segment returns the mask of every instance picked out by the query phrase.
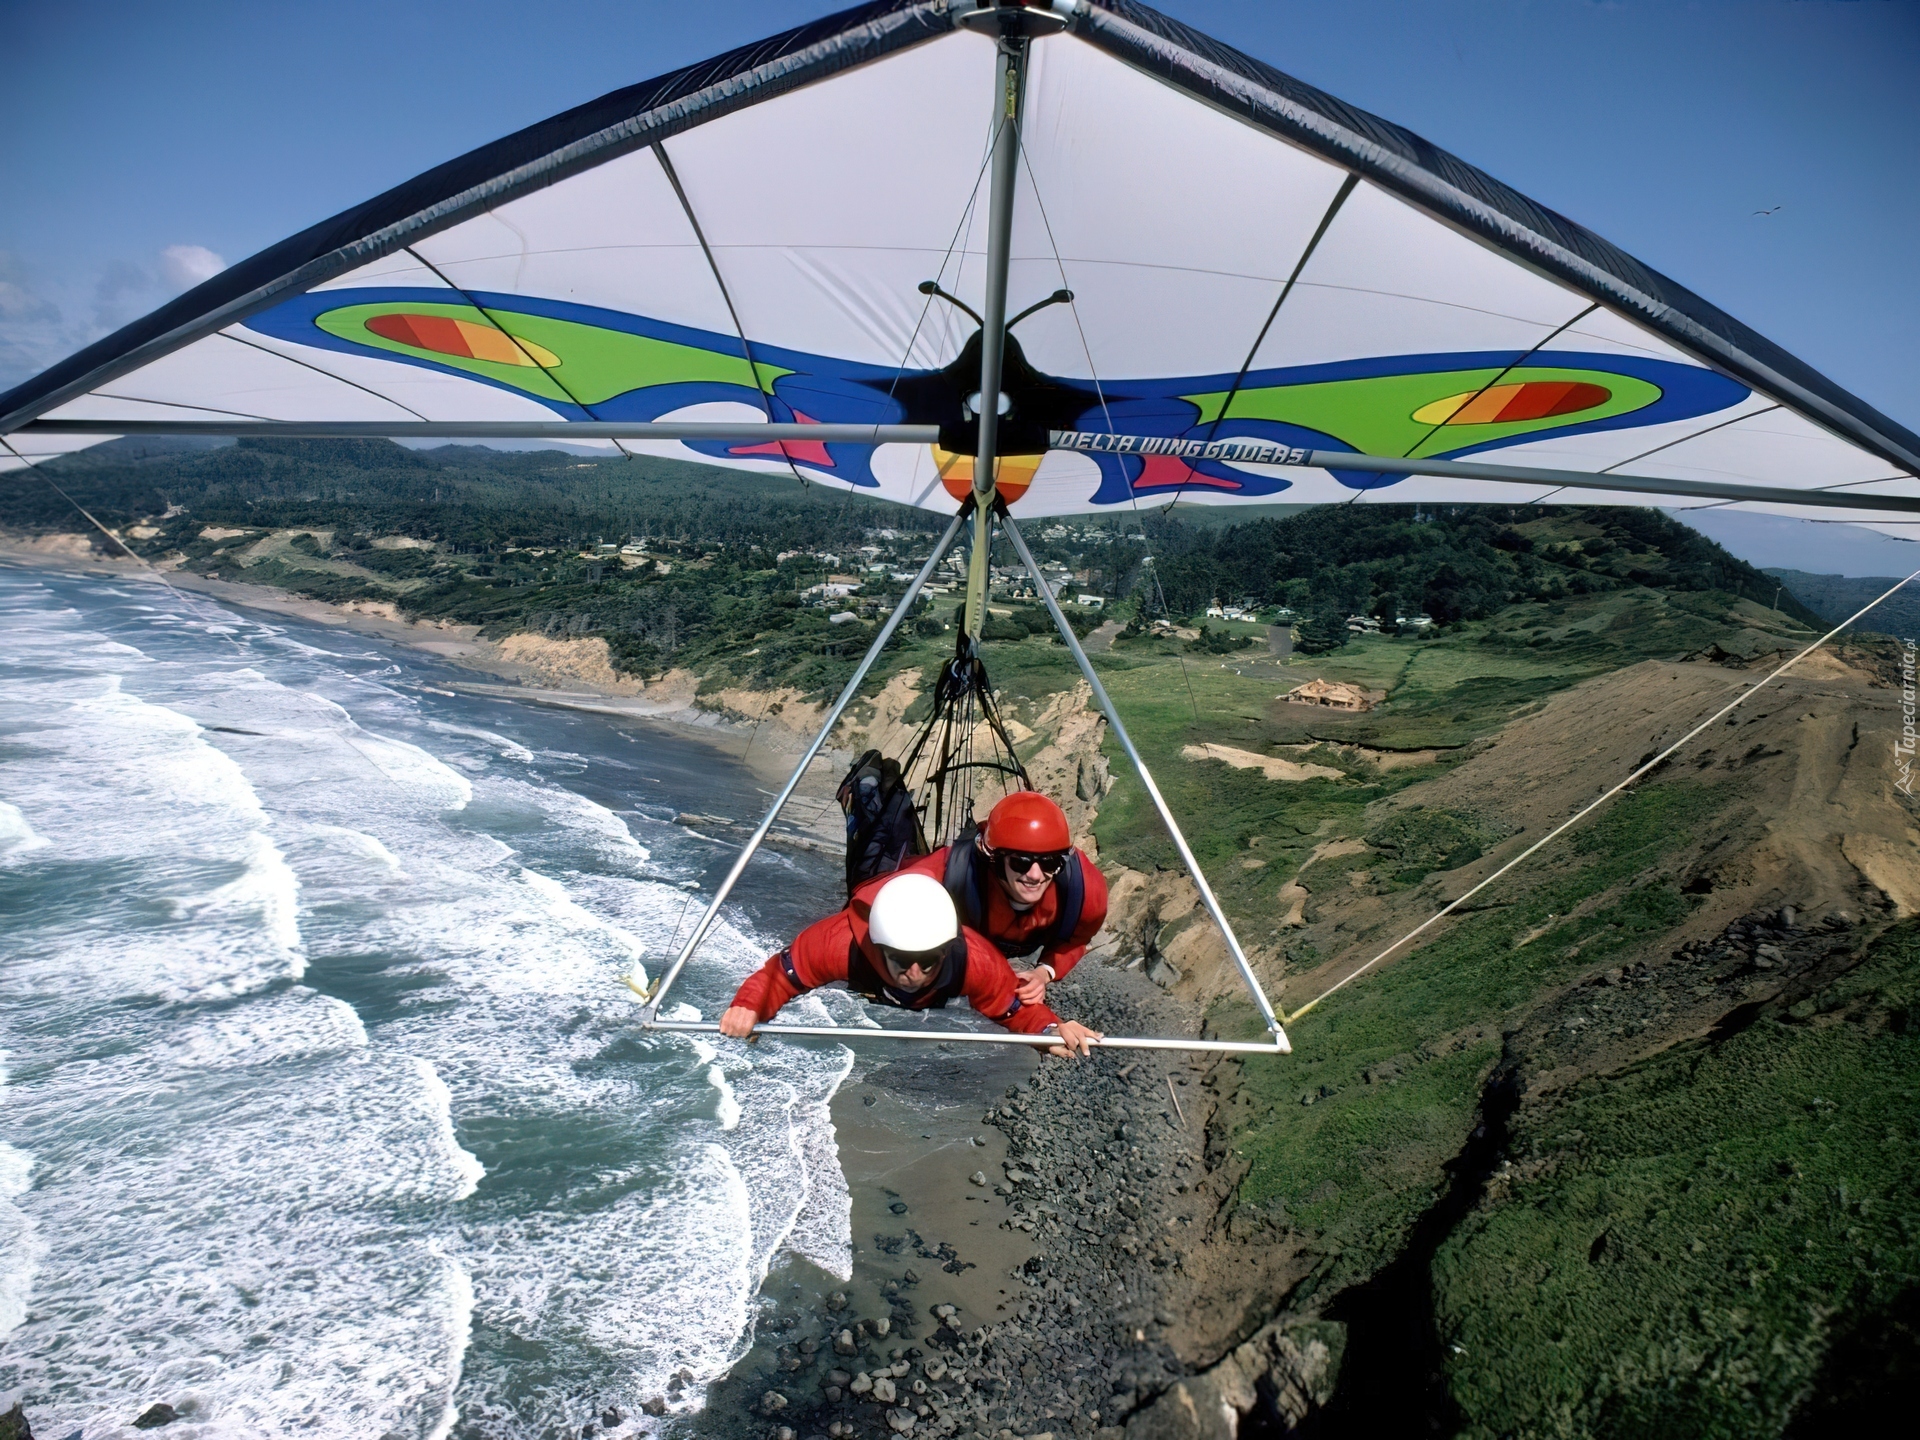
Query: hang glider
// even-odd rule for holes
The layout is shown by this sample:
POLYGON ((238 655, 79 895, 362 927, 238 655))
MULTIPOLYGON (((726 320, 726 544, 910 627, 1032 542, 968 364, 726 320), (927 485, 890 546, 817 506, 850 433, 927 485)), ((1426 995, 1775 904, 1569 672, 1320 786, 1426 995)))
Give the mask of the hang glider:
POLYGON ((882 0, 609 95, 463 156, 264 251, 0 398, 1 468, 134 432, 542 436, 783 474, 950 513, 975 487, 980 395, 997 393, 997 494, 1023 517, 1109 512, 1143 503, 1528 502, 1721 505, 1865 523, 1897 535, 1920 535, 1920 439, 1684 288, 1426 141, 1128 0, 882 0), (997 53, 1015 33, 1025 45, 1016 154, 1003 175, 991 159, 1002 112, 997 53), (996 183, 1009 221, 1000 277, 990 243, 996 183))
MULTIPOLYGON (((590 103, 460 158, 267 250, 0 398, 0 468, 29 464, 119 433, 554 438, 788 474, 953 515, 670 968, 640 992, 649 1029, 714 1029, 662 1015, 662 1005, 760 843, 943 554, 971 526, 968 599, 945 703, 962 707, 991 693, 978 657, 995 525, 1018 556, 1171 836, 1266 1025, 1269 1042, 1108 1038, 1105 1045, 1287 1054, 1287 1035, 1171 812, 1021 536, 1016 517, 1103 513, 1148 502, 1544 501, 1572 488, 1587 503, 1727 504, 1865 523, 1898 535, 1920 530, 1920 439, 1680 286, 1426 142, 1127 0, 881 0, 590 103)), ((942 742, 931 780, 981 768, 942 742)), ((964 824, 972 792, 935 813, 964 824)))

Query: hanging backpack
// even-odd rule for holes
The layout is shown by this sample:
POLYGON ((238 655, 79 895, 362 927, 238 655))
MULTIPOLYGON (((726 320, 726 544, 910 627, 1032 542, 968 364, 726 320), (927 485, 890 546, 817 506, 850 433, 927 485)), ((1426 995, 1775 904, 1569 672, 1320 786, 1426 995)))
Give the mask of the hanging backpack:
POLYGON ((859 885, 897 870, 911 857, 927 853, 915 808, 898 760, 870 749, 858 757, 839 786, 836 797, 844 813, 847 837, 845 868, 849 898, 859 885))

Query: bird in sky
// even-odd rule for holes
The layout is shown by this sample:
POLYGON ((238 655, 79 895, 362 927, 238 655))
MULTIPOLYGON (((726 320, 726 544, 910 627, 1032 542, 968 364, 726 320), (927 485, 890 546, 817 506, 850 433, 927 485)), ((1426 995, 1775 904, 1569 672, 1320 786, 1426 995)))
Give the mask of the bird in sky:
POLYGON ((1764 216, 1773 214, 1783 208, 1783 205, 1777 205, 1768 209, 1758 210, 1752 212, 1752 216, 1764 216))

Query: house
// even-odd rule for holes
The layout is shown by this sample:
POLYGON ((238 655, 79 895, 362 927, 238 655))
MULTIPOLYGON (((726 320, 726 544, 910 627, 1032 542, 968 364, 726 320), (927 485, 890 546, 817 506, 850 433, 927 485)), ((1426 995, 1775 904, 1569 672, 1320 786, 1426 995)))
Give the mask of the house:
POLYGON ((1223 618, 1230 620, 1241 620, 1250 618, 1246 609, 1240 606, 1225 606, 1223 610, 1223 618))
POLYGON ((1346 621, 1348 632, 1378 635, 1381 629, 1379 621, 1371 616, 1361 615, 1350 615, 1346 621))
POLYGON ((1288 691, 1284 698, 1291 703, 1311 705, 1351 712, 1364 712, 1371 709, 1374 701, 1369 693, 1355 686, 1341 682, 1328 682, 1318 677, 1288 691))
POLYGON ((1411 628, 1417 631, 1424 631, 1433 627, 1435 622, 1430 615, 1423 613, 1412 617, 1402 616, 1396 616, 1396 624, 1402 628, 1411 628))
POLYGON ((830 575, 826 581, 808 588, 802 592, 803 596, 817 596, 825 599, 844 598, 858 592, 861 587, 860 577, 848 575, 830 575))
POLYGON ((1207 608, 1205 612, 1206 618, 1225 618, 1225 611, 1218 603, 1214 603, 1207 608))

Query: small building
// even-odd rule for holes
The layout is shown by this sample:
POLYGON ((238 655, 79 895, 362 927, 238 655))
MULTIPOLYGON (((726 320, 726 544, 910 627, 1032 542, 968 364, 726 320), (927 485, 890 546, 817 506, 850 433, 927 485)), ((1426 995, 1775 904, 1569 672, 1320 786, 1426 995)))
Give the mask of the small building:
POLYGON ((858 592, 861 588, 861 581, 859 577, 848 575, 830 575, 825 582, 809 587, 802 592, 803 596, 817 596, 827 599, 845 598, 858 592))
POLYGON ((1329 682, 1318 677, 1288 691, 1284 698, 1290 703, 1310 705, 1350 712, 1365 712, 1372 708, 1374 700, 1369 693, 1355 686, 1341 682, 1329 682))
POLYGON ((1348 632, 1378 635, 1381 629, 1380 622, 1372 616, 1362 615, 1350 615, 1346 620, 1348 632))
POLYGON ((1103 609, 1106 602, 1105 597, 1097 594, 1082 592, 1074 597, 1074 603, 1086 608, 1103 609))
POLYGON ((1225 618, 1225 610, 1217 603, 1208 606, 1205 612, 1206 618, 1225 618))
POLYGON ((830 614, 827 618, 829 623, 835 625, 859 621, 860 617, 856 612, 849 610, 830 614))

